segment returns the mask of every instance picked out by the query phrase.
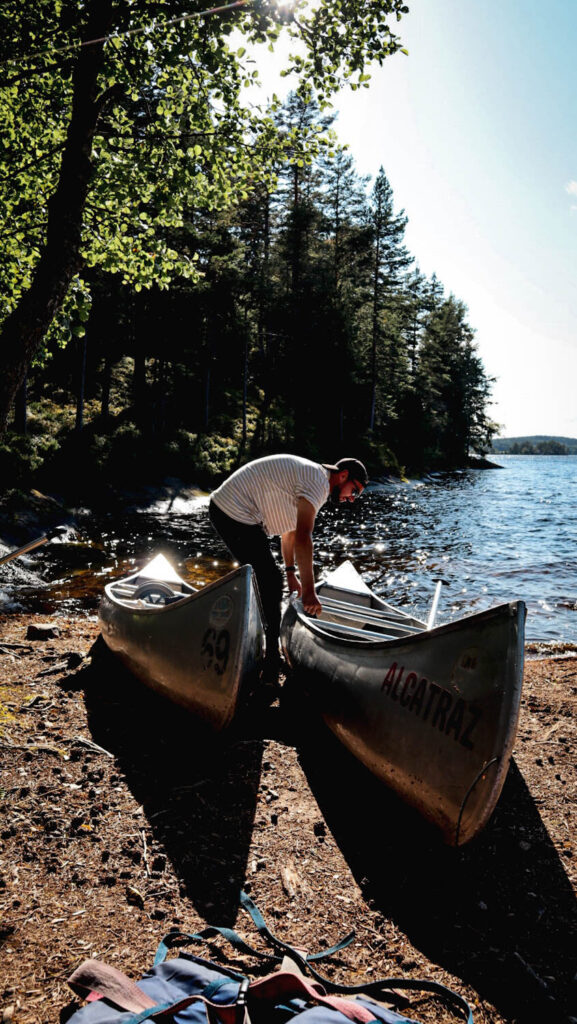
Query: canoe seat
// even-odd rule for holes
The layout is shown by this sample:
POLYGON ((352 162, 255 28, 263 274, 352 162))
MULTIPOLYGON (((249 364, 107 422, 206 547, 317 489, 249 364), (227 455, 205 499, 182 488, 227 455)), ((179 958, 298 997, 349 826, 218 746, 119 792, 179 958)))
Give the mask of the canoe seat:
POLYGON ((182 589, 174 587, 165 581, 145 579, 141 579, 134 596, 139 604, 161 606, 173 603, 182 599, 184 595, 182 589))
POLYGON ((418 627, 406 622, 382 616, 372 616, 361 610, 354 612, 349 609, 339 610, 332 604, 328 606, 323 604, 323 620, 331 622, 343 620, 347 623, 354 624, 359 623, 354 627, 360 630, 372 630, 377 633, 382 630, 385 635, 400 637, 421 632, 424 627, 418 627))
MULTIPOLYGON (((337 600, 341 603, 343 594, 343 590, 326 583, 322 583, 316 590, 321 597, 321 601, 325 599, 332 600, 337 600)), ((351 605, 369 608, 372 606, 372 595, 359 592, 347 592, 347 596, 351 605)))
POLYGON ((398 638, 398 633, 377 632, 366 628, 347 625, 343 623, 318 619, 314 621, 320 626, 320 628, 328 634, 346 636, 350 639, 357 639, 360 641, 368 642, 376 640, 384 641, 398 638))
POLYGON ((113 586, 112 591, 115 596, 123 598, 133 598, 138 587, 136 585, 125 583, 118 583, 113 586))
POLYGON ((182 587, 174 587, 164 582, 140 579, 136 584, 121 582, 115 585, 112 590, 113 596, 137 607, 152 605, 162 605, 171 604, 180 600, 189 592, 182 587))
POLYGON ((322 604, 332 611, 341 613, 350 612, 352 618, 356 615, 362 615, 367 620, 376 621, 396 622, 405 627, 412 628, 417 632, 425 628, 423 623, 411 616, 387 606, 382 608, 370 606, 360 606, 359 604, 333 598, 326 595, 325 591, 319 588, 319 594, 322 604))

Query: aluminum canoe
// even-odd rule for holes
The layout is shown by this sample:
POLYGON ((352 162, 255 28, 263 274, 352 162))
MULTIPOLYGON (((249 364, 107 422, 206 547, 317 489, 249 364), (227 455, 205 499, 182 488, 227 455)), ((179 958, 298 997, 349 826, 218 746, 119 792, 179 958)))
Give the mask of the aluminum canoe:
POLYGON ((188 709, 216 730, 224 729, 232 720, 242 695, 257 674, 264 647, 264 634, 257 591, 251 567, 244 565, 202 589, 196 590, 180 578, 168 561, 161 554, 140 571, 106 586, 99 610, 99 617, 102 635, 107 645, 139 679, 156 691, 188 709))
POLYGON ((521 600, 509 603, 428 630, 425 623, 382 600, 370 591, 351 563, 345 563, 316 588, 323 607, 321 618, 311 619, 304 612, 301 601, 293 597, 286 608, 281 627, 281 640, 288 663, 298 672, 321 715, 342 743, 373 773, 440 830, 446 843, 460 846, 477 836, 489 819, 503 787, 515 739, 520 704, 523 670, 525 606, 521 600))

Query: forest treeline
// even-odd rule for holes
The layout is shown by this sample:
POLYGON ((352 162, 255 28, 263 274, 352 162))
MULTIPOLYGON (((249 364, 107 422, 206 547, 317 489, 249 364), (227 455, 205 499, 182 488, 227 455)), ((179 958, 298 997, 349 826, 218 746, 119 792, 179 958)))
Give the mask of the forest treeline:
POLYGON ((507 448, 494 446, 493 451, 502 451, 512 455, 567 455, 572 454, 572 449, 565 444, 553 439, 540 441, 533 443, 529 440, 512 442, 507 448))
POLYGON ((117 476, 125 472, 198 475, 207 482, 245 459, 271 451, 290 450, 312 457, 334 458, 349 451, 366 458, 373 474, 465 465, 469 452, 487 453, 496 427, 486 415, 491 383, 478 356, 466 308, 436 277, 426 278, 405 245, 406 214, 396 210, 393 192, 382 167, 373 183, 358 175, 352 155, 339 145, 330 116, 324 116, 316 103, 291 94, 276 118, 286 136, 317 137, 317 155, 309 160, 289 157, 276 170, 276 188, 260 186, 226 212, 189 209, 183 226, 169 234, 170 247, 184 255, 197 254, 198 281, 183 281, 165 290, 123 286, 120 277, 98 269, 84 276, 89 292, 76 327, 77 338, 63 351, 54 350, 29 377, 16 402, 14 430, 30 437, 19 446, 54 451, 69 437, 64 450, 77 452, 81 433, 88 465, 117 476), (61 423, 55 405, 69 409, 61 423))
POLYGON ((237 9, 192 10, 184 0, 166 0, 160 22, 155 0, 135 0, 128 9, 109 0, 40 0, 32 6, 6 0, 0 19, 0 104, 4 126, 0 163, 0 276, 0 475, 4 486, 25 480, 102 479, 174 475, 209 483, 247 458, 282 448, 327 461, 351 452, 365 459, 372 474, 464 465, 470 451, 487 452, 496 428, 486 415, 491 384, 478 355, 466 307, 435 276, 425 277, 405 243, 406 214, 397 207, 383 168, 372 182, 359 176, 352 156, 339 143, 329 105, 341 87, 368 88, 368 65, 396 55, 402 44, 392 27, 409 12, 403 1, 319 0, 308 10, 256 0, 237 9), (257 61, 236 39, 274 49, 281 32, 299 47, 283 60, 298 84, 283 105, 276 96, 264 108, 241 98, 258 77, 257 61))

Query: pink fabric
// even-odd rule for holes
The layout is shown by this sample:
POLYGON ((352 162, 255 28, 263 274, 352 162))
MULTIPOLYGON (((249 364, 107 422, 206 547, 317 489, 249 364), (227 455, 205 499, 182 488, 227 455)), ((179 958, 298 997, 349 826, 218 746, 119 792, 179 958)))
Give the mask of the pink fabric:
POLYGON ((116 1005, 124 1009, 135 1012, 150 1008, 157 1004, 152 999, 123 973, 101 961, 91 960, 86 960, 76 969, 68 980, 71 987, 85 998, 94 1000, 95 996, 104 996, 112 1001, 116 1005))
POLYGON ((326 995, 318 983, 312 983, 301 977, 289 972, 276 972, 256 982, 252 983, 249 989, 250 995, 254 998, 274 999, 275 1001, 280 997, 304 996, 320 1004, 329 1006, 339 1011, 350 1020, 362 1024, 366 1024, 377 1019, 368 1009, 355 1001, 336 996, 326 995))
MULTIPOLYGON (((122 1009, 136 1012, 153 1007, 157 1004, 122 972, 100 961, 87 960, 69 977, 69 985, 78 993, 90 1001, 103 996, 122 1009)), ((334 995, 327 995, 319 983, 311 982, 292 972, 276 972, 250 984, 248 997, 277 1001, 281 998, 304 997, 337 1010, 356 1024, 368 1024, 376 1019, 368 1009, 355 1001, 334 995)), ((170 1007, 171 1016, 198 1000, 214 1011, 221 1024, 238 1024, 238 1004, 214 1004, 201 995, 195 995, 184 999, 170 1007)))

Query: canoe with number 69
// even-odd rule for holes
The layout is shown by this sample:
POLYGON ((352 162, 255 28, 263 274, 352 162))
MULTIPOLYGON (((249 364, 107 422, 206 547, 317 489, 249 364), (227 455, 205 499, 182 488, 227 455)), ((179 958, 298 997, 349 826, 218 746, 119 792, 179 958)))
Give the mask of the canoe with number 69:
POLYGON ((217 731, 230 725, 244 695, 255 681, 264 651, 264 632, 257 590, 251 566, 244 565, 198 591, 183 580, 163 555, 158 555, 141 570, 107 585, 99 609, 99 617, 102 635, 109 649, 145 684, 162 695, 185 707, 217 731))

